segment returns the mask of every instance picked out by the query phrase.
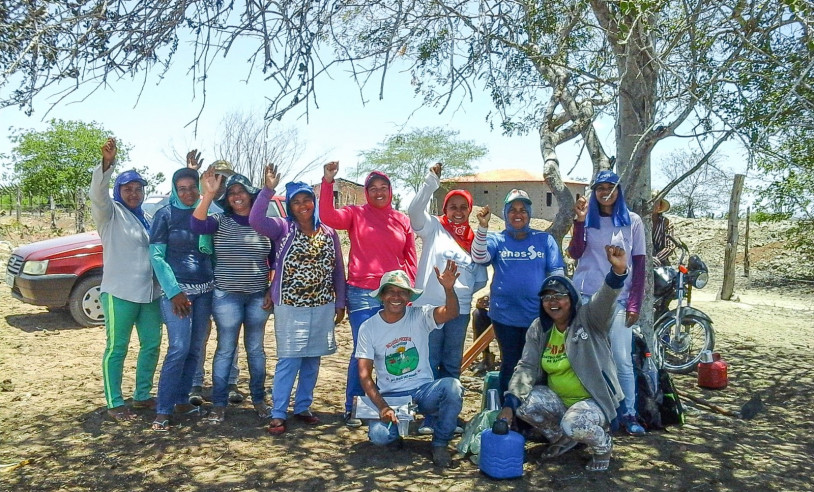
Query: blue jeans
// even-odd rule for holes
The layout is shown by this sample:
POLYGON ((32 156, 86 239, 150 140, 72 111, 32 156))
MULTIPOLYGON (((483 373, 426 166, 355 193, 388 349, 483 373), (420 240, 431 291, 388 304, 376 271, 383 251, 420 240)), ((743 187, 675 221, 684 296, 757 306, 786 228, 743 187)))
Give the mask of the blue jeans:
MULTIPOLYGON (((203 343, 200 361, 193 379, 193 386, 204 386, 203 382, 205 373, 204 365, 206 357, 208 342, 211 333, 212 323, 210 322, 208 331, 203 343)), ((239 376, 238 357, 239 350, 236 349, 229 377, 229 385, 237 384, 239 376)))
POLYGON ((280 358, 276 364, 274 380, 272 391, 273 408, 271 417, 285 420, 287 416, 287 410, 295 379, 299 375, 293 410, 296 415, 308 411, 313 401, 313 392, 317 381, 321 357, 295 357, 293 358, 280 358))
POLYGON ((253 402, 258 403, 264 401, 266 370, 266 358, 264 346, 265 325, 270 315, 269 311, 263 309, 264 291, 249 294, 228 292, 216 288, 213 294, 213 313, 218 333, 217 346, 213 363, 213 384, 212 401, 215 406, 226 406, 227 402, 229 378, 237 348, 241 325, 244 329, 244 340, 250 377, 249 387, 253 402))
POLYGON ((187 404, 193 377, 199 362, 203 341, 206 335, 212 310, 212 292, 202 294, 192 294, 187 296, 192 305, 190 315, 180 318, 173 313, 173 303, 165 296, 161 297, 161 308, 162 316, 167 328, 168 347, 159 379, 156 412, 160 414, 172 414, 176 404, 187 404))
MULTIPOLYGON (((419 412, 433 417, 435 424, 432 446, 446 446, 453 437, 458 417, 462 408, 463 400, 463 388, 458 379, 448 377, 432 381, 412 390, 383 394, 384 397, 395 396, 412 396, 414 402, 418 407, 419 412)), ((388 425, 379 420, 369 422, 368 437, 376 445, 385 445, 398 439, 398 425, 388 425)))
POLYGON ((471 315, 467 313, 460 315, 454 319, 445 323, 442 329, 433 330, 429 336, 429 361, 433 371, 434 380, 445 377, 460 378, 461 364, 465 340, 471 315))
POLYGON ((525 342, 528 326, 524 327, 519 327, 506 325, 493 320, 493 329, 499 345, 501 357, 501 362, 499 372, 499 392, 501 404, 503 401, 503 395, 507 391, 509 382, 515 367, 521 358, 525 342))
POLYGON ((626 326, 626 306, 617 301, 614 312, 609 336, 613 358, 616 366, 618 379, 625 398, 620 404, 619 412, 624 416, 636 415, 636 396, 635 392, 636 384, 632 361, 632 327, 626 326))
POLYGON ((354 397, 365 395, 359 380, 358 361, 355 356, 359 328, 363 322, 375 315, 382 307, 381 302, 376 298, 368 296, 373 290, 347 285, 347 304, 349 313, 348 318, 352 333, 353 345, 347 372, 346 390, 345 411, 352 412, 353 401, 354 397))

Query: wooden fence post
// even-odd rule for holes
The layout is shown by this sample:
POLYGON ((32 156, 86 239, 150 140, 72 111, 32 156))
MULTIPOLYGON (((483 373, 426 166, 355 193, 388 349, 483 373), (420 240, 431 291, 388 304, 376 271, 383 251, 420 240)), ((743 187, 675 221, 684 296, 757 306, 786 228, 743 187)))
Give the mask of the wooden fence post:
POLYGON ((749 242, 750 228, 750 207, 747 207, 746 216, 746 222, 744 242, 744 256, 743 260, 744 274, 745 277, 749 278, 750 274, 749 242))
POLYGON ((727 241, 725 249, 723 280, 720 295, 720 299, 725 300, 732 300, 735 280, 735 263, 737 252, 738 235, 739 203, 742 192, 745 176, 742 174, 736 174, 734 180, 730 202, 729 212, 727 241))

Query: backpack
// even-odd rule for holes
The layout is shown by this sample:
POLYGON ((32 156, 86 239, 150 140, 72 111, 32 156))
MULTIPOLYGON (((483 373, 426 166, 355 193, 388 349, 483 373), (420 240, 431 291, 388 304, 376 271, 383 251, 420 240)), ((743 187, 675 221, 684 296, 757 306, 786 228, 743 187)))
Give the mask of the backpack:
POLYGON ((636 410, 643 426, 649 430, 659 430, 671 425, 676 425, 680 426, 684 424, 684 410, 670 375, 664 368, 657 369, 657 387, 654 393, 648 384, 648 379, 643 369, 643 363, 645 359, 645 353, 651 352, 642 334, 634 331, 633 336, 632 358, 636 385, 636 410))

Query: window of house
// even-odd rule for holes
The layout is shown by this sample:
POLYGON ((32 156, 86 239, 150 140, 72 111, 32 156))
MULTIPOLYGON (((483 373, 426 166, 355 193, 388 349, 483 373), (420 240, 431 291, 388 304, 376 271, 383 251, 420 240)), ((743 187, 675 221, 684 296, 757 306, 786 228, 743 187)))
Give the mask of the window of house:
POLYGON ((546 195, 546 206, 551 207, 553 202, 553 195, 551 192, 547 192, 546 195))

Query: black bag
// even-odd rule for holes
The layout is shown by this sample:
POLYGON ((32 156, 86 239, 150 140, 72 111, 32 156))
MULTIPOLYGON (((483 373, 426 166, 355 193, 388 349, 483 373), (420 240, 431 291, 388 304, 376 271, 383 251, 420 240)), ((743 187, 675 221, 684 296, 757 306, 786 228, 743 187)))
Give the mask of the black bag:
POLYGON ((659 390, 662 394, 662 401, 659 407, 662 424, 666 426, 672 425, 681 426, 685 423, 685 412, 677 391, 670 375, 665 369, 661 368, 659 371, 659 390))
POLYGON ((643 370, 643 364, 646 353, 650 352, 647 343, 641 334, 634 332, 633 337, 633 346, 632 359, 636 384, 636 409, 641 423, 647 430, 659 430, 671 425, 684 425, 684 411, 669 373, 663 368, 658 369, 658 386, 654 394, 651 390, 643 370))

